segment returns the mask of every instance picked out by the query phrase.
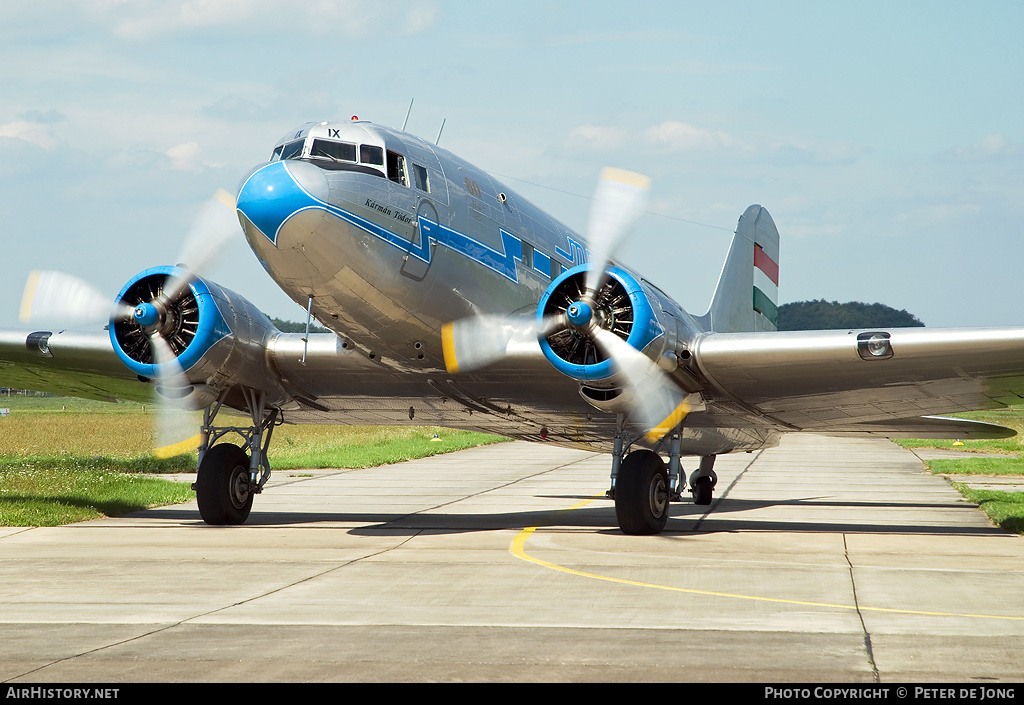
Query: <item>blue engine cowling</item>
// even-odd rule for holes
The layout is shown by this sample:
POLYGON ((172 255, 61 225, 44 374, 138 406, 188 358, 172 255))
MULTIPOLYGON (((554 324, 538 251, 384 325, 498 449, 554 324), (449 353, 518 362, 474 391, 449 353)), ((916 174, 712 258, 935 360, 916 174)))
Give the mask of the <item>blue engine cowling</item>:
POLYGON ((588 265, 584 264, 564 272, 551 283, 539 302, 537 316, 538 324, 551 316, 565 314, 570 324, 540 339, 541 351, 558 371, 579 382, 598 387, 614 387, 618 381, 613 363, 587 334, 586 325, 575 325, 576 311, 585 307, 582 317, 616 334, 631 346, 657 361, 665 352, 674 351, 678 339, 677 322, 662 310, 661 297, 648 290, 649 286, 622 268, 612 266, 607 269, 604 281, 597 291, 588 296, 585 283, 588 265))
POLYGON ((266 316, 247 300, 232 291, 173 266, 161 266, 148 269, 136 275, 119 292, 116 302, 140 313, 111 318, 109 332, 113 348, 120 360, 142 380, 158 380, 170 372, 158 368, 148 334, 157 330, 170 349, 188 380, 194 387, 189 404, 197 408, 209 404, 221 390, 237 385, 242 385, 268 392, 272 399, 283 400, 286 396, 265 359, 269 340, 279 332, 266 316), (163 293, 167 280, 173 278, 188 277, 188 285, 176 287, 177 291, 169 301, 163 293))

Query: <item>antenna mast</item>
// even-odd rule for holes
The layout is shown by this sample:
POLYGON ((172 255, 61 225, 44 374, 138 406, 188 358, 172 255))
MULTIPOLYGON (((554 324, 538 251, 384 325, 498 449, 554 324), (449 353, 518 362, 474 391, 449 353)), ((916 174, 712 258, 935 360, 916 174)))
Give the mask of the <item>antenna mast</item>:
POLYGON ((414 102, 414 98, 410 100, 410 104, 404 121, 401 130, 403 132, 405 132, 414 102))

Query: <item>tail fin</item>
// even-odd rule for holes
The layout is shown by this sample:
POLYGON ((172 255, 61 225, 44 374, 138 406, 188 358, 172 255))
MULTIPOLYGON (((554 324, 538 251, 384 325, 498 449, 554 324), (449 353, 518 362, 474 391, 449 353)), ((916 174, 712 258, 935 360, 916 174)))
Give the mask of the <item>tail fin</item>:
POLYGON ((758 205, 751 205, 741 216, 709 310, 700 320, 708 330, 719 332, 745 332, 778 330, 779 233, 767 210, 758 205))

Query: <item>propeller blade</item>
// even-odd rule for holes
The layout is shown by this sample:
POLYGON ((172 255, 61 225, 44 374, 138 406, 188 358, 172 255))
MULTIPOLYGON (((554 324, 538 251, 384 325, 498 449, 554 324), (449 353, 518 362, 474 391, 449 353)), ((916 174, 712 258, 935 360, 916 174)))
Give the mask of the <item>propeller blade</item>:
POLYGON ((130 307, 113 303, 110 298, 82 279, 62 272, 37 270, 30 273, 23 295, 19 316, 22 322, 46 320, 74 323, 105 323, 113 317, 126 315, 132 311, 130 307))
POLYGON ((235 210, 235 199, 227 192, 220 188, 212 198, 205 203, 185 238, 177 260, 186 271, 186 275, 168 280, 164 288, 164 300, 172 300, 184 289, 192 275, 201 274, 211 265, 229 242, 241 231, 235 210))
POLYGON ((536 346, 538 339, 565 325, 564 316, 549 316, 539 323, 532 317, 473 316, 445 324, 442 328, 442 347, 447 371, 452 373, 477 369, 512 354, 521 354, 526 346, 536 346))
POLYGON ((595 326, 594 334, 595 341, 614 362, 617 370, 626 379, 628 392, 632 398, 631 419, 645 429, 646 439, 652 443, 658 441, 679 424, 692 409, 685 394, 669 380, 661 369, 648 357, 634 348, 610 331, 595 326))
POLYGON ((649 194, 651 180, 647 177, 633 172, 606 167, 602 172, 591 209, 587 235, 591 267, 587 275, 586 286, 589 291, 596 291, 601 285, 607 265, 632 224, 640 214, 649 194))
POLYGON ((196 425, 187 407, 179 403, 191 392, 193 388, 167 342, 158 333, 149 336, 158 377, 155 390, 157 398, 158 416, 154 434, 154 456, 163 459, 195 450, 200 444, 200 436, 195 433, 196 425))

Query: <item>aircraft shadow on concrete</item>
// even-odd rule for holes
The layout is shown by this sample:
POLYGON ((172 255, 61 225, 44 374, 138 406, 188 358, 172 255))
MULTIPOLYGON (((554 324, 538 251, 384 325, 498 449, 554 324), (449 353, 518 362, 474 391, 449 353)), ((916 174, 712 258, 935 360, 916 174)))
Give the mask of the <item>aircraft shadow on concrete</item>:
MULTIPOLYGON (((709 506, 699 506, 686 502, 671 504, 668 524, 662 534, 698 534, 732 532, 847 533, 883 534, 957 535, 1005 534, 999 527, 924 524, 899 521, 899 510, 950 510, 979 511, 974 505, 954 502, 840 501, 814 497, 776 501, 719 499, 709 506), (785 506, 805 508, 811 511, 826 509, 892 509, 880 523, 793 517, 785 519, 742 517, 740 512, 785 506)), ((336 512, 279 512, 254 510, 245 525, 233 528, 328 524, 360 524, 354 527, 336 527, 355 535, 371 535, 403 533, 413 534, 425 531, 437 533, 461 533, 503 530, 521 530, 532 527, 575 529, 589 528, 601 533, 620 534, 611 500, 589 496, 544 496, 574 502, 595 499, 594 504, 571 510, 542 510, 519 512, 467 513, 430 511, 410 514, 379 512, 352 512, 341 508, 336 512)), ((161 519, 204 525, 195 509, 165 508, 159 510, 161 519)))

